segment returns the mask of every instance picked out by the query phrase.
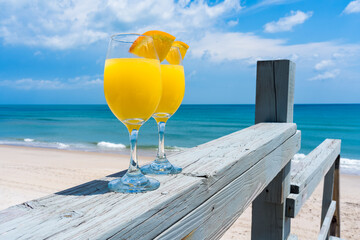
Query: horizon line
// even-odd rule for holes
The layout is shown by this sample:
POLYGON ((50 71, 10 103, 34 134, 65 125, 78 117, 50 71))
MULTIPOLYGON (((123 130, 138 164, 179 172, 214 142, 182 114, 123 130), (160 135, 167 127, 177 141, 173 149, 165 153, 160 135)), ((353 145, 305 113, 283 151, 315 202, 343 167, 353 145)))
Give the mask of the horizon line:
MULTIPOLYGON (((0 103, 0 106, 9 105, 55 105, 108 105, 105 103, 53 103, 49 104, 43 103, 0 103)), ((255 105, 255 103, 184 103, 186 104, 182 104, 179 106, 184 105, 255 105)), ((358 103, 294 103, 294 105, 359 105, 360 103, 360 102, 358 103)))

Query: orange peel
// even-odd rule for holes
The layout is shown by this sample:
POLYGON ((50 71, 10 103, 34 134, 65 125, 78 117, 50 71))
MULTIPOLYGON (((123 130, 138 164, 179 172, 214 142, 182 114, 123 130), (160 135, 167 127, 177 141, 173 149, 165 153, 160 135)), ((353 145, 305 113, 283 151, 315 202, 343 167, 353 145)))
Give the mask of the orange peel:
MULTIPOLYGON (((148 31, 141 35, 150 36, 151 36, 156 50, 157 55, 160 61, 160 62, 164 60, 170 49, 175 39, 175 37, 165 32, 160 31, 156 30, 151 30, 153 31, 148 31)), ((129 52, 135 54, 135 55, 147 58, 156 58, 152 52, 149 45, 150 45, 148 38, 144 37, 145 36, 141 36, 136 39, 132 45, 129 50, 129 52)))
POLYGON ((184 58, 189 47, 186 43, 179 41, 174 41, 174 42, 166 57, 166 60, 171 64, 179 65, 184 58))
POLYGON ((182 57, 183 60, 189 47, 186 43, 179 41, 174 41, 173 45, 171 46, 178 47, 180 50, 180 52, 182 57))
POLYGON ((130 48, 129 51, 129 52, 138 56, 146 58, 157 59, 157 55, 155 50, 154 48, 154 44, 152 40, 150 38, 142 36, 139 36, 133 43, 130 48))
POLYGON ((169 63, 173 65, 177 65, 181 64, 182 59, 180 51, 178 47, 176 47, 172 46, 169 51, 166 57, 166 59, 169 63))

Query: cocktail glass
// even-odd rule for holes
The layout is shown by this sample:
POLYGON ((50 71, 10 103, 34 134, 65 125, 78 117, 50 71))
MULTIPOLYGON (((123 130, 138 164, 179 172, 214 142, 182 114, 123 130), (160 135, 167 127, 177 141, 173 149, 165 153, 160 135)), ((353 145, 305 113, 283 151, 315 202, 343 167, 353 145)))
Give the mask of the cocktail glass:
POLYGON ((185 77, 181 54, 179 48, 172 46, 168 54, 167 61, 164 61, 161 65, 162 90, 162 94, 160 102, 152 117, 156 120, 158 126, 159 144, 156 159, 151 164, 141 167, 141 171, 145 174, 154 174, 158 175, 165 174, 177 174, 181 172, 182 168, 175 166, 169 162, 165 153, 164 136, 166 123, 169 119, 178 109, 183 99, 185 91, 185 77), (169 54, 171 55, 169 59, 169 54))
POLYGON ((112 36, 110 41, 105 64, 104 77, 104 92, 107 103, 113 114, 127 127, 130 138, 130 164, 126 174, 122 177, 109 182, 108 186, 111 191, 126 193, 136 193, 149 191, 157 189, 160 184, 157 180, 147 177, 140 171, 137 156, 137 141, 139 129, 154 113, 159 103, 162 92, 162 87, 160 73, 160 64, 157 55, 152 37, 138 34, 117 34, 112 36), (134 43, 137 39, 141 39, 145 43, 146 58, 132 54, 130 50, 134 43))

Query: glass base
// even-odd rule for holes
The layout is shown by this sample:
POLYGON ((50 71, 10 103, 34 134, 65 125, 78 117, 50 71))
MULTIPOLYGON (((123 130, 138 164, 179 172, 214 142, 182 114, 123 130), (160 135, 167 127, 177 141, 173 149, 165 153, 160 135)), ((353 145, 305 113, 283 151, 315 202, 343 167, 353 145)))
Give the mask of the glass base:
POLYGON ((160 186, 160 182, 155 179, 146 177, 141 173, 140 172, 136 174, 129 174, 127 173, 121 178, 113 180, 108 183, 108 187, 110 191, 124 193, 139 193, 156 190, 160 186))
POLYGON ((150 164, 142 167, 140 169, 143 174, 163 175, 173 174, 177 174, 181 173, 182 169, 183 168, 179 167, 173 165, 165 158, 163 159, 157 159, 150 164))

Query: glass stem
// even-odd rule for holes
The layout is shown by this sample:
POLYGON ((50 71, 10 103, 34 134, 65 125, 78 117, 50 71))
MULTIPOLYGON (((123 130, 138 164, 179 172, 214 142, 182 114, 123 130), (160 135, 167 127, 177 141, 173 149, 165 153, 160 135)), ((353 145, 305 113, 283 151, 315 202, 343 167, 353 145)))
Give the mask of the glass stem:
POLYGON ((158 123, 159 141, 159 143, 157 155, 157 159, 164 159, 166 158, 164 146, 164 141, 165 127, 166 123, 161 121, 159 122, 158 123))
POLYGON ((132 129, 130 133, 130 163, 127 174, 138 174, 140 173, 137 156, 137 146, 138 130, 136 129, 132 129))

